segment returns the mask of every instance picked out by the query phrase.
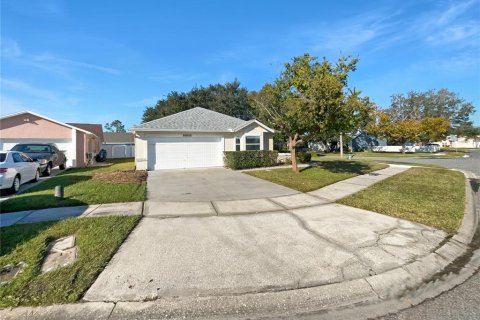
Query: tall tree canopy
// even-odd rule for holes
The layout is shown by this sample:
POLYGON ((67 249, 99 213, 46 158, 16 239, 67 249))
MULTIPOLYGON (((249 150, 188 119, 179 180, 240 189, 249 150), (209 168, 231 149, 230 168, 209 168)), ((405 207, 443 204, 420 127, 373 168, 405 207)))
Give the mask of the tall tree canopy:
POLYGON ((125 128, 123 124, 120 120, 115 120, 110 123, 106 123, 104 126, 105 130, 108 132, 120 132, 124 133, 126 132, 125 128))
POLYGON ((446 89, 441 89, 437 91, 433 90, 422 92, 411 91, 406 94, 396 94, 392 96, 390 107, 386 111, 392 121, 415 120, 420 120, 426 118, 444 118, 448 120, 450 124, 450 132, 460 134, 462 130, 470 128, 472 124, 470 117, 475 111, 473 104, 462 99, 457 94, 446 89))
POLYGON ((373 107, 368 98, 360 98, 360 92, 348 87, 348 75, 355 70, 358 59, 349 56, 339 58, 334 64, 325 59, 320 60, 307 54, 293 58, 292 63, 286 63, 285 68, 273 83, 264 85, 260 91, 251 94, 251 98, 260 120, 285 134, 288 138, 288 144, 291 154, 293 171, 298 172, 295 149, 298 143, 312 139, 323 139, 333 137, 339 133, 353 131, 360 123, 364 123, 373 107))
POLYGON ((417 142, 421 141, 425 144, 429 142, 438 141, 445 137, 450 127, 450 123, 446 118, 440 117, 428 117, 421 119, 393 119, 388 113, 378 110, 376 120, 369 123, 365 128, 366 132, 379 137, 387 139, 389 144, 400 144, 404 153, 406 149, 405 146, 407 142, 417 142))
POLYGON ((208 87, 196 87, 187 93, 173 91, 168 94, 166 98, 158 101, 155 106, 147 107, 144 112, 142 119, 143 122, 147 122, 182 111, 197 107, 201 107, 239 118, 246 120, 254 118, 254 110, 250 104, 248 97, 248 90, 240 86, 240 81, 234 80, 233 82, 229 82, 222 84, 209 85, 208 87))

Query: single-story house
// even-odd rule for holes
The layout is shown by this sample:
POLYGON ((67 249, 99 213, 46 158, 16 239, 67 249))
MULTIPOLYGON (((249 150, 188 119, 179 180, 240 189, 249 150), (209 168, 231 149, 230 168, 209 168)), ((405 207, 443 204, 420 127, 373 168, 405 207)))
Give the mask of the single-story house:
POLYGON ((436 143, 443 147, 462 148, 480 148, 480 136, 476 136, 478 137, 476 139, 464 137, 458 137, 456 141, 443 140, 438 142, 434 142, 436 143))
POLYGON ((372 135, 370 135, 364 132, 359 132, 353 136, 350 142, 349 141, 349 146, 351 150, 355 152, 371 150, 375 147, 382 147, 387 145, 387 140, 378 138, 372 135))
POLYGON ((134 153, 135 147, 134 148, 135 141, 133 133, 113 132, 104 132, 104 142, 102 146, 107 152, 107 158, 127 158, 134 157, 134 153))
POLYGON ((224 151, 257 150, 273 150, 273 135, 275 131, 257 120, 251 120, 247 121, 203 108, 198 107, 138 125, 131 129, 135 136, 135 161, 137 170, 152 170, 182 168, 211 167, 219 167, 224 165, 224 151))
POLYGON ((0 150, 9 150, 15 145, 19 143, 55 143, 60 150, 66 154, 67 160, 67 166, 74 167, 79 167, 87 165, 89 156, 96 154, 99 150, 103 139, 102 128, 101 124, 78 124, 76 125, 64 123, 35 113, 30 111, 25 111, 8 115, 0 117, 0 150))

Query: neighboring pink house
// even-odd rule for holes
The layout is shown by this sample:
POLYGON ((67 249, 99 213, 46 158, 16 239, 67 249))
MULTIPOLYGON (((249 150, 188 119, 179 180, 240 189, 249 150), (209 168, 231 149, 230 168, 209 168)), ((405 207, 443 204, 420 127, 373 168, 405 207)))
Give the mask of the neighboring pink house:
POLYGON ((103 142, 103 136, 102 125, 98 124, 69 124, 60 122, 29 111, 26 111, 0 117, 0 150, 9 150, 15 145, 19 143, 55 143, 61 151, 65 153, 67 157, 67 166, 76 167, 86 166, 88 162, 89 157, 94 156, 98 153, 103 142))

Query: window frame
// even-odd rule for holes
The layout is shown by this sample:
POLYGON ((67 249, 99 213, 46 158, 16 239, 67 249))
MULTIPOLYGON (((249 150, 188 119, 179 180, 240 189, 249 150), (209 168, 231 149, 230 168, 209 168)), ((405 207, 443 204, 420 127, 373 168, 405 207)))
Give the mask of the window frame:
POLYGON ((241 151, 241 138, 239 137, 235 137, 235 151, 241 151))
POLYGON ((245 150, 248 150, 257 151, 261 150, 261 136, 246 136, 245 139, 245 150), (253 138, 258 139, 258 143, 249 143, 248 140, 249 138, 253 138), (258 149, 254 149, 248 148, 252 146, 257 146, 258 144, 258 149))

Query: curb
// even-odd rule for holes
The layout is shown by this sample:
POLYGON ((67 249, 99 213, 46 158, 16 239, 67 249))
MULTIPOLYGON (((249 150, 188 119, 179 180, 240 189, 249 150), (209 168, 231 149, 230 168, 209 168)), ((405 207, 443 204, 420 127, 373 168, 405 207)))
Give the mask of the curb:
POLYGON ((86 302, 69 305, 60 305, 35 308, 25 307, 0 310, 0 318, 5 319, 31 318, 38 319, 63 319, 67 313, 71 319, 122 319, 135 317, 135 319, 188 318, 229 319, 294 317, 298 318, 327 319, 331 318, 352 319, 363 319, 380 316, 410 307, 449 290, 468 279, 480 266, 480 249, 476 249, 471 246, 472 242, 478 242, 480 234, 476 233, 478 225, 480 204, 478 197, 469 180, 477 178, 473 173, 463 172, 465 176, 466 195, 464 216, 457 234, 435 251, 411 263, 374 276, 339 283, 300 289, 252 293, 239 295, 198 297, 168 297, 152 301, 122 302, 86 302), (76 310, 82 310, 82 313, 72 313, 76 310))

